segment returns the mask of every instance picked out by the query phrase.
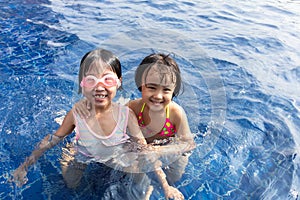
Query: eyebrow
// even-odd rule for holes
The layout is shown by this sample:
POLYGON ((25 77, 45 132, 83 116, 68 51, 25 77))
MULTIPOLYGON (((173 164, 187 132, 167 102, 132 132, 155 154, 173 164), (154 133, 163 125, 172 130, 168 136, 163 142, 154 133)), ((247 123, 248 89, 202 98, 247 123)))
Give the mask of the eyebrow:
POLYGON ((114 72, 113 71, 109 72, 103 73, 104 76, 109 74, 116 75, 118 75, 114 72))
MULTIPOLYGON (((165 85, 153 83, 146 83, 145 85, 146 87, 151 86, 157 86, 155 87, 160 86, 161 86, 165 88, 172 88, 173 86, 172 84, 168 85, 165 85)), ((174 87, 175 87, 175 86, 174 85, 174 87)))
POLYGON ((143 85, 148 86, 159 86, 161 84, 150 83, 146 83, 143 85))

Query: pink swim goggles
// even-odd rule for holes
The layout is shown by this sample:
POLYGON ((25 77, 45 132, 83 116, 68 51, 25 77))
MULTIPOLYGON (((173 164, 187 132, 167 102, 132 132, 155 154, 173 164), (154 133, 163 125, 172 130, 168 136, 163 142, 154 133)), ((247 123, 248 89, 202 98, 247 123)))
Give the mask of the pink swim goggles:
POLYGON ((120 85, 120 81, 117 76, 110 74, 108 74, 99 79, 96 77, 92 75, 89 75, 83 78, 80 84, 81 88, 82 87, 92 88, 98 85, 98 83, 102 83, 105 87, 111 87, 115 86, 119 87, 120 85))

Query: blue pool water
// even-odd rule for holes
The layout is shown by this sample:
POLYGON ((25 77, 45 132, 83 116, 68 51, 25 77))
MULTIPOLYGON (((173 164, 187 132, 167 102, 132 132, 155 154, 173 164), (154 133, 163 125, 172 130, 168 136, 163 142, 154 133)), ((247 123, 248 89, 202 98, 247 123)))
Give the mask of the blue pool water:
MULTIPOLYGON (((59 157, 64 143, 48 151, 28 173, 29 182, 23 187, 19 188, 7 181, 12 171, 31 153, 35 144, 47 134, 57 130, 58 122, 78 99, 76 82, 80 59, 88 51, 97 47, 107 48, 116 53, 122 61, 124 72, 124 89, 117 97, 134 98, 140 96, 133 85, 132 76, 135 68, 144 56, 152 52, 160 51, 172 53, 178 62, 182 71, 185 88, 183 94, 176 99, 186 110, 192 130, 196 137, 197 147, 190 158, 190 162, 183 177, 176 185, 187 199, 300 199, 300 160, 299 156, 300 140, 299 132, 300 128, 300 29, 300 2, 291 0, 280 1, 274 0, 262 1, 254 0, 242 2, 237 0, 221 1, 143 1, 51 0, 0 0, 0 88, 0 162, 0 199, 98 199, 106 187, 113 184, 114 180, 105 178, 105 172, 99 170, 99 166, 91 166, 83 181, 82 187, 76 191, 68 190, 64 184, 59 165, 59 157)), ((151 199, 164 199, 162 191, 158 188, 154 192, 151 199)))

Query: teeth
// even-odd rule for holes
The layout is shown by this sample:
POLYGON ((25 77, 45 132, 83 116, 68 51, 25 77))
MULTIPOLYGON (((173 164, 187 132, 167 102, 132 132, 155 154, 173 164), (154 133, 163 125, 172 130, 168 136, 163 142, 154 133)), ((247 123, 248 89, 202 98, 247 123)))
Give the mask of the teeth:
POLYGON ((162 104, 160 102, 156 102, 152 101, 153 104, 157 105, 162 104))
POLYGON ((152 100, 151 99, 152 103, 159 104, 163 102, 159 101, 156 101, 152 100))
POLYGON ((105 98, 107 96, 105 95, 95 95, 96 98, 105 98))

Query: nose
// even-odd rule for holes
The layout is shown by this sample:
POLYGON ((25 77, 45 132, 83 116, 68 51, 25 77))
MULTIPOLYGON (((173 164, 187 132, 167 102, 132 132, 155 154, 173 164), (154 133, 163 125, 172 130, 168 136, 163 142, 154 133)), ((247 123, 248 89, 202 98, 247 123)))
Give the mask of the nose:
POLYGON ((100 91, 105 90, 103 83, 100 82, 99 81, 95 87, 96 90, 100 91))
POLYGON ((154 95, 154 98, 158 99, 162 99, 163 98, 163 94, 162 90, 157 90, 154 95))

